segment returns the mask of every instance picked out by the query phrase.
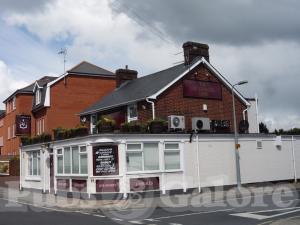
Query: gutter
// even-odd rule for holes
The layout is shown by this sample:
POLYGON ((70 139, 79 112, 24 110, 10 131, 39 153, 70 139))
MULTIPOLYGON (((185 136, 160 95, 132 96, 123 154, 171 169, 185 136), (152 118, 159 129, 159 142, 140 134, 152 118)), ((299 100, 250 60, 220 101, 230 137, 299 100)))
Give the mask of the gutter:
POLYGON ((153 100, 151 101, 148 96, 146 99, 146 102, 150 103, 152 107, 152 118, 154 121, 155 117, 155 104, 153 100))

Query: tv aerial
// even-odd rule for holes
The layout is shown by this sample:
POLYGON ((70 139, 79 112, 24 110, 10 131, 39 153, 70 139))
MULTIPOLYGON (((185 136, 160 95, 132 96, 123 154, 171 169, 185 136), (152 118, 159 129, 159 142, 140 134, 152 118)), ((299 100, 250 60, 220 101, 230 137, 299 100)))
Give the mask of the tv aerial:
POLYGON ((61 48, 61 49, 58 53, 58 54, 63 56, 64 70, 64 74, 65 72, 66 60, 67 52, 67 48, 61 48))

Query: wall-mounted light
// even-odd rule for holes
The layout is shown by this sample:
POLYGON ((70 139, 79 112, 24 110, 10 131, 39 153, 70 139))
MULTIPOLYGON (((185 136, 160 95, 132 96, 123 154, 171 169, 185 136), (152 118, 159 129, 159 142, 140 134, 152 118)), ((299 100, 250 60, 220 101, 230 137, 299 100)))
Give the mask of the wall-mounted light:
POLYGON ((208 111, 208 107, 207 104, 203 104, 203 111, 206 112, 208 111))

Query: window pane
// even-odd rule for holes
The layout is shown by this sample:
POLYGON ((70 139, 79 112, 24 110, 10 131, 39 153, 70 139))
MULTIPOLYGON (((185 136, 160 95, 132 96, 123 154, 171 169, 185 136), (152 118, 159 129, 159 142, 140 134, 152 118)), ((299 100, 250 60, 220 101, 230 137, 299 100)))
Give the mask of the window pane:
POLYGON ((180 169, 180 152, 178 151, 174 151, 176 152, 165 152, 165 169, 168 170, 176 169, 180 169))
POLYGON ((91 129, 92 133, 92 134, 96 134, 97 133, 97 129, 96 125, 97 121, 97 115, 95 114, 91 116, 91 125, 92 131, 91 129))
POLYGON ((145 143, 144 146, 144 169, 147 170, 159 170, 159 154, 158 143, 145 143))
POLYGON ((57 154, 62 154, 62 149, 58 149, 57 152, 57 154))
POLYGON ((81 146, 80 148, 80 152, 86 152, 86 146, 81 146))
POLYGON ((62 174, 63 172, 63 157, 62 156, 58 156, 57 159, 57 172, 58 174, 62 174))
POLYGON ((167 143, 169 144, 165 144, 165 149, 174 149, 172 150, 176 149, 179 149, 179 144, 177 143, 167 143))
POLYGON ((33 175, 38 175, 37 172, 37 154, 35 151, 33 154, 33 175))
POLYGON ((77 145, 76 147, 72 147, 72 173, 74 174, 78 174, 79 172, 79 149, 77 145))
POLYGON ((143 170, 142 161, 142 152, 127 152, 127 171, 141 171, 143 170))
POLYGON ((87 154, 81 154, 80 157, 80 173, 83 174, 87 174, 88 172, 87 158, 87 154))
POLYGON ((64 148, 64 173, 68 174, 71 173, 71 154, 70 147, 66 147, 68 148, 64 148))
POLYGON ((32 172, 33 172, 32 169, 32 154, 30 154, 28 155, 29 159, 28 168, 29 175, 33 175, 32 172))
POLYGON ((136 118, 137 116, 137 105, 133 104, 135 105, 130 105, 129 108, 129 118, 136 118))
POLYGON ((127 144, 127 150, 141 150, 141 144, 127 144))
POLYGON ((38 168, 37 171, 37 175, 40 175, 40 158, 38 153, 37 164, 38 168))

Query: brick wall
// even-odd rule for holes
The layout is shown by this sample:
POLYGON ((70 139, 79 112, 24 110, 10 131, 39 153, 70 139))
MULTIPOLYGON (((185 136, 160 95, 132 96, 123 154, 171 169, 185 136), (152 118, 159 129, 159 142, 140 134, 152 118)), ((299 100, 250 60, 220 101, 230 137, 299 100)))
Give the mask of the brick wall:
MULTIPOLYGON (((19 153, 20 139, 19 137, 12 137, 8 140, 8 127, 10 127, 11 133, 12 135, 12 128, 15 124, 16 120, 16 115, 22 114, 31 115, 32 101, 32 95, 28 94, 20 94, 16 96, 16 109, 12 111, 8 112, 4 118, 4 123, 3 127, 0 128, 0 134, 3 135, 3 139, 4 145, 1 149, 1 155, 18 155, 19 153)), ((33 120, 32 122, 32 126, 34 124, 33 120)))
POLYGON ((83 76, 69 75, 66 79, 66 86, 63 79, 56 83, 51 87, 51 96, 50 101, 51 107, 47 108, 46 117, 43 113, 39 114, 36 114, 36 120, 42 118, 40 117, 45 117, 45 132, 48 133, 52 133, 53 129, 60 127, 69 128, 73 128, 80 124, 80 119, 78 115, 79 113, 88 107, 93 104, 113 90, 115 89, 115 79, 109 78, 102 78, 90 76, 83 76))
MULTIPOLYGON (((175 84, 159 96, 155 104, 155 109, 156 117, 159 117, 165 119, 170 115, 184 115, 186 122, 186 129, 191 129, 191 117, 207 117, 213 120, 229 120, 232 125, 232 114, 233 116, 232 107, 232 99, 231 90, 222 85, 222 100, 217 100, 194 98, 189 98, 183 97, 183 80, 180 80, 175 84), (208 108, 207 112, 203 112, 203 104, 206 104, 208 108)), ((184 79, 193 79, 197 80, 218 82, 221 83, 207 68, 200 64, 196 69, 192 70, 189 74, 184 77, 184 79)), ((145 122, 152 118, 152 113, 150 104, 146 102, 141 102, 138 107, 139 111, 139 121, 145 122), (143 107, 143 105, 147 108, 143 107)), ((242 111, 247 107, 236 97, 236 107, 237 123, 242 119, 242 111)))

